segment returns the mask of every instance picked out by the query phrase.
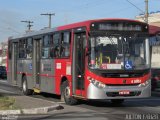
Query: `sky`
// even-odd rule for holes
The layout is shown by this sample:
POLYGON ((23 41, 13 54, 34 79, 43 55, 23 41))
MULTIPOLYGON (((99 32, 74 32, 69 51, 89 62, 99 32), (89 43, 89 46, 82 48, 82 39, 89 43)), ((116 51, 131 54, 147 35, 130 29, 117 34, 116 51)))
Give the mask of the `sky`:
MULTIPOLYGON (((126 18, 133 19, 143 11, 145 10, 145 5, 144 0, 128 0, 131 2, 139 8, 140 9, 138 9, 131 4, 126 0, 0 0, 1 1, 0 8, 0 42, 2 42, 7 41, 8 37, 20 34, 23 34, 27 28, 27 24, 20 21, 27 20, 34 21, 32 29, 36 31, 48 26, 48 16, 43 16, 39 14, 46 13, 55 13, 55 16, 52 17, 52 27, 55 27, 63 25, 92 19, 107 18, 126 18), (142 11, 138 10, 141 9, 142 11)), ((160 11, 160 0, 149 0, 149 12, 153 12, 160 11)))

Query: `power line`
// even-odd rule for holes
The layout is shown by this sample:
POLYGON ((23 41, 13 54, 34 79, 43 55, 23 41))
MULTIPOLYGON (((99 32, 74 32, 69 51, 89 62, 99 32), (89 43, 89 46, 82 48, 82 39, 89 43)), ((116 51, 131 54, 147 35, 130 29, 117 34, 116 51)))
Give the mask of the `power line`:
POLYGON ((128 0, 125 0, 136 8, 143 13, 145 13, 145 12, 134 4, 128 0))
POLYGON ((40 14, 43 15, 47 16, 45 15, 49 16, 49 23, 48 27, 51 28, 51 18, 54 14, 55 17, 55 13, 47 13, 45 14, 40 14))
POLYGON ((144 14, 144 20, 147 24, 148 22, 148 16, 149 18, 148 9, 148 0, 145 0, 145 12, 134 4, 128 0, 125 0, 128 2, 140 11, 144 14))

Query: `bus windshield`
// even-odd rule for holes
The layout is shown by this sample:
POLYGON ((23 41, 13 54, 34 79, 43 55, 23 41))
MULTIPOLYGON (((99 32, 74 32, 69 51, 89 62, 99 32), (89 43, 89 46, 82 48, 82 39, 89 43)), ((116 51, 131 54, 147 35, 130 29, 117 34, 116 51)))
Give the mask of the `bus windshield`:
POLYGON ((147 61, 148 57, 146 54, 146 41, 149 40, 145 38, 147 37, 138 37, 138 35, 130 35, 126 36, 118 34, 116 35, 110 35, 96 36, 92 35, 89 40, 89 67, 92 69, 99 69, 104 70, 108 69, 123 70, 141 70, 149 68, 149 66, 146 61, 147 61))

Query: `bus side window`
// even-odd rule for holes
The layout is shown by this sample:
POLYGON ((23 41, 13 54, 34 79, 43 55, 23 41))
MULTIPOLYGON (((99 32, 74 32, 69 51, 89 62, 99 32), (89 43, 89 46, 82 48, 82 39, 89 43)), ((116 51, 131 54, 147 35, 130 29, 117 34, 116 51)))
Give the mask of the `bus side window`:
POLYGON ((54 56, 55 58, 59 58, 60 56, 60 34, 59 33, 55 33, 53 36, 53 44, 54 52, 54 56))
POLYGON ((50 47, 50 57, 53 58, 54 56, 54 48, 52 47, 50 47))
POLYGON ((53 35, 54 34, 50 35, 50 51, 49 49, 50 58, 53 58, 54 57, 54 53, 53 40, 53 35))
POLYGON ((45 59, 46 57, 46 59, 49 58, 49 54, 50 42, 50 36, 49 35, 45 35, 43 38, 42 43, 42 51, 41 55, 42 53, 41 57, 45 59))
POLYGON ((26 50, 27 58, 30 59, 32 58, 33 46, 33 39, 32 38, 28 38, 27 41, 27 46, 26 50))
POLYGON ((70 55, 70 45, 71 37, 69 36, 71 36, 70 32, 66 32, 62 33, 61 49, 60 47, 61 50, 60 51, 61 57, 69 57, 70 55))
POLYGON ((19 43, 19 58, 21 59, 26 58, 26 39, 21 39, 19 43))

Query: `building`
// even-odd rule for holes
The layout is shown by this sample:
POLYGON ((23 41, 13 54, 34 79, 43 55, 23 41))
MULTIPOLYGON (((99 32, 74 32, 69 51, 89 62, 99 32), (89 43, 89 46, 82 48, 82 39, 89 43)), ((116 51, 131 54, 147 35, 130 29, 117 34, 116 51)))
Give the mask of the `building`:
MULTIPOLYGON (((149 13, 148 22, 150 25, 159 26, 160 28, 160 11, 156 11, 158 12, 151 12, 149 13)), ((135 19, 141 21, 143 21, 143 23, 145 19, 144 18, 144 14, 141 14, 137 16, 136 15, 135 19)))
MULTIPOLYGON (((156 11, 158 12, 151 12, 149 13, 148 22, 150 26, 149 31, 150 29, 150 42, 151 50, 150 48, 151 52, 151 67, 154 68, 160 68, 160 11, 156 11)), ((136 16, 136 20, 138 20, 144 22, 144 14, 140 14, 139 16, 136 16)))

